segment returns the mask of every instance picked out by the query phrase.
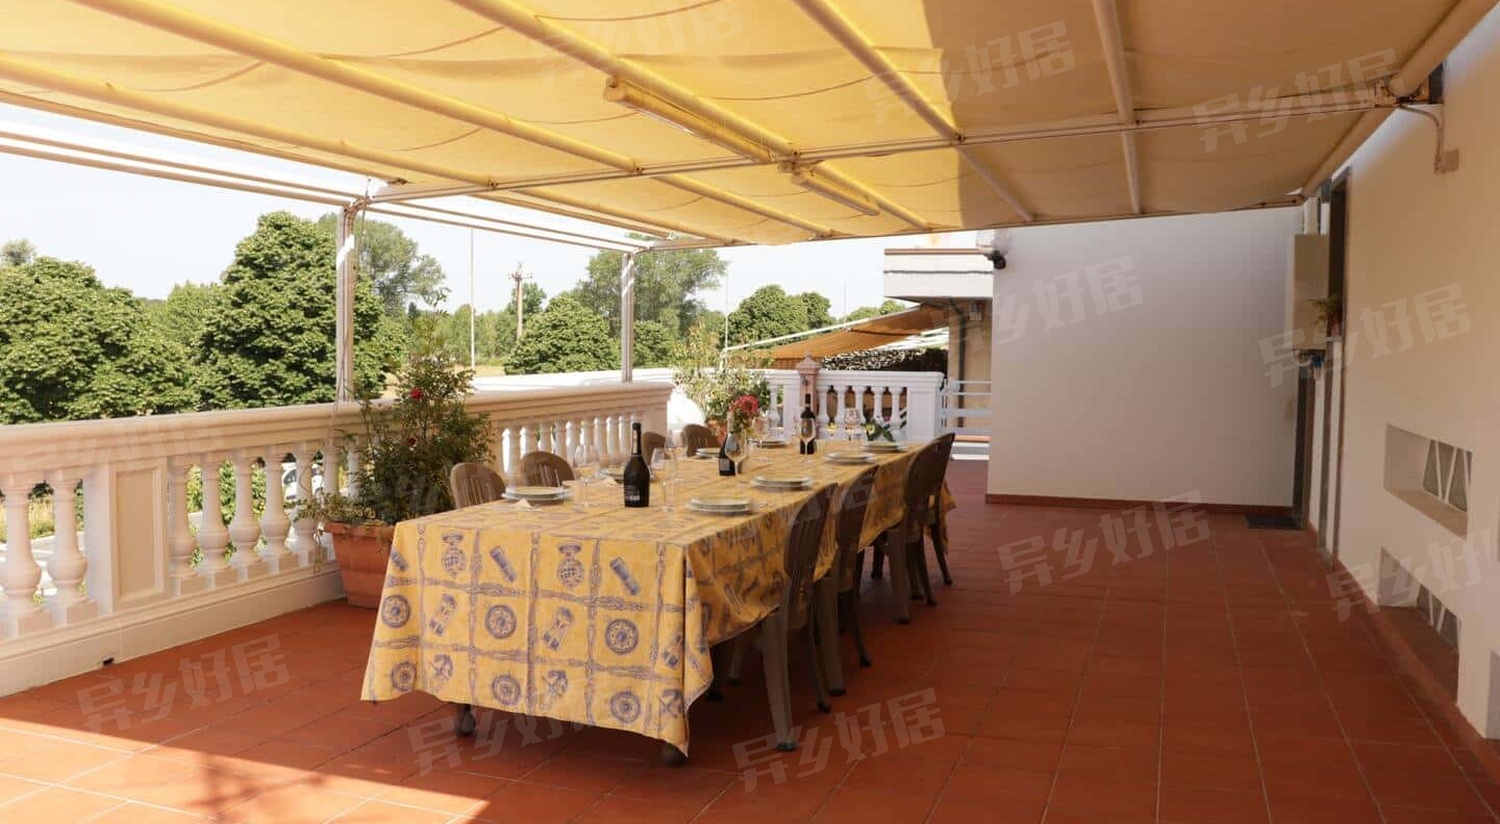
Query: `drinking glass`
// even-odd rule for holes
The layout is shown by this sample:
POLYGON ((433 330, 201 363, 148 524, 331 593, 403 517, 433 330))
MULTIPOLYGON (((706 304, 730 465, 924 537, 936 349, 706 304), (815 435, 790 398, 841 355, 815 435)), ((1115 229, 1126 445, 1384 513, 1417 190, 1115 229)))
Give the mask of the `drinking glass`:
POLYGON ((652 451, 649 465, 653 474, 661 483, 664 496, 664 502, 663 511, 670 511, 674 510, 675 492, 675 485, 677 474, 677 457, 667 448, 657 448, 652 451))
POLYGON ((816 440, 818 432, 818 419, 814 417, 798 418, 798 436, 803 446, 804 457, 803 461, 804 465, 810 465, 811 456, 806 455, 808 445, 816 440))
POLYGON ((748 454, 748 443, 741 434, 731 433, 726 436, 724 444, 725 455, 736 465, 736 478, 741 483, 745 482, 744 474, 741 470, 741 462, 748 454))
POLYGON ((770 437, 771 429, 769 418, 764 414, 755 417, 751 425, 751 434, 754 440, 755 446, 763 446, 765 441, 770 437))
POLYGON ((583 509, 589 509, 588 489, 599 473, 600 467, 600 457, 597 447, 587 444, 581 444, 574 450, 573 459, 573 465, 579 486, 581 505, 583 509))
POLYGON ((859 412, 853 408, 847 408, 844 413, 844 425, 847 435, 851 450, 852 449, 862 433, 862 423, 859 412))

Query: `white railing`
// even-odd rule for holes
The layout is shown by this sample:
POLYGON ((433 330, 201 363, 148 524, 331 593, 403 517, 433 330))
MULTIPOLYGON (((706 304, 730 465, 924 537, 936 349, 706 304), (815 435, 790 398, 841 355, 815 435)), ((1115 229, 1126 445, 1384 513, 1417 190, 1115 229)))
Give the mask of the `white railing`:
POLYGON ((965 436, 986 437, 990 435, 991 417, 991 382, 987 380, 951 381, 943 393, 942 418, 942 430, 965 436))
MULTIPOLYGON (((899 421, 905 414, 905 437, 914 440, 928 440, 940 434, 941 392, 945 375, 934 372, 862 371, 819 370, 813 394, 814 411, 825 424, 831 419, 842 422, 846 409, 856 409, 863 420, 873 415, 885 422, 899 421)), ((804 400, 800 374, 793 370, 772 370, 768 373, 773 393, 772 403, 782 410, 783 418, 788 426, 801 414, 804 400)))
MULTIPOLYGON (((0 489, 5 499, 5 548, 0 573, 0 695, 98 666, 103 659, 132 656, 192 640, 342 594, 332 560, 313 540, 314 523, 297 515, 297 502, 311 496, 314 465, 349 467, 360 461, 358 433, 363 431, 358 405, 320 405, 0 427, 0 489), (44 593, 30 535, 30 494, 43 482, 50 487, 56 525, 74 524, 81 501, 82 533, 61 527, 53 538, 46 570, 53 586, 44 593), (267 494, 262 515, 254 513, 253 484, 268 466, 267 490, 281 491, 282 463, 290 458, 298 469, 294 495, 267 494), (234 515, 226 526, 221 509, 219 468, 232 464, 234 515), (202 512, 190 518, 188 486, 193 469, 201 470, 202 512)), ((503 474, 512 475, 524 453, 540 448, 566 456, 581 442, 596 444, 606 462, 624 460, 631 421, 662 430, 671 383, 637 383, 524 392, 485 392, 470 397, 469 408, 488 415, 495 428, 494 463, 503 474)))

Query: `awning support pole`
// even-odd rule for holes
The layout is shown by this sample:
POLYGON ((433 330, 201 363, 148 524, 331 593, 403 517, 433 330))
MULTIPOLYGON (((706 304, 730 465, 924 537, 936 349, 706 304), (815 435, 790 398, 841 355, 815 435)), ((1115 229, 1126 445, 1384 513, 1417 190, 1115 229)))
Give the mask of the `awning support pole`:
POLYGON ((342 208, 336 231, 336 403, 355 402, 353 334, 355 282, 355 228, 358 215, 367 203, 361 198, 342 208))
POLYGON ((637 253, 622 253, 622 262, 620 286, 620 343, 621 349, 620 370, 621 382, 625 384, 633 383, 633 352, 635 305, 635 268, 637 253))

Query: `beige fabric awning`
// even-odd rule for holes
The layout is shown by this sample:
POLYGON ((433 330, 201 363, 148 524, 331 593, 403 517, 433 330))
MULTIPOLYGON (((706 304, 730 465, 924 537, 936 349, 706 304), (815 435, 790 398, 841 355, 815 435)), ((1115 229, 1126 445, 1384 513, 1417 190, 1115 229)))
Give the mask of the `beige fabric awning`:
POLYGON ((676 233, 714 243, 768 243, 1246 208, 1285 203, 1370 127, 1382 83, 1410 90, 1496 0, 1156 0, 1116 4, 1111 0, 225 0, 0 0, 0 101, 352 171, 390 182, 404 193, 482 191, 484 197, 661 235, 676 233))
POLYGON ((775 347, 769 355, 778 364, 789 361, 799 361, 806 356, 820 359, 835 355, 872 349, 899 341, 925 332, 948 327, 948 310, 932 306, 922 305, 911 309, 875 318, 850 326, 775 347))

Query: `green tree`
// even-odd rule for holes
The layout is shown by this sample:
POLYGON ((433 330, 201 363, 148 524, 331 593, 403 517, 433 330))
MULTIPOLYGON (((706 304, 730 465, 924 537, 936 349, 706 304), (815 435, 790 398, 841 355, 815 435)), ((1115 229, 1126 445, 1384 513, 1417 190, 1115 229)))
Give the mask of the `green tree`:
POLYGON ((619 354, 606 320, 565 293, 554 298, 542 312, 526 325, 522 338, 507 362, 507 371, 513 374, 530 374, 604 370, 619 367, 619 354))
POLYGON ((790 296, 778 285, 768 285, 760 288, 743 300, 728 317, 730 344, 742 344, 801 332, 810 329, 806 304, 798 297, 790 296))
POLYGON ((36 249, 30 241, 23 238, 7 242, 0 248, 0 268, 7 267, 19 267, 31 263, 36 256, 36 249))
POLYGON ((656 321, 647 320, 634 323, 634 337, 632 347, 633 366, 642 368, 665 367, 672 363, 672 352, 677 337, 666 326, 656 321))
POLYGON ((851 312, 843 318, 843 322, 863 320, 907 310, 908 305, 900 301, 887 299, 877 307, 861 307, 851 312))
MULTIPOLYGON (((514 350, 517 339, 516 332, 517 326, 514 298, 494 318, 494 338, 497 357, 506 357, 514 350)), ((522 319, 523 324, 540 313, 546 301, 546 292, 534 282, 525 282, 522 287, 522 319)))
MULTIPOLYGON (((686 249, 638 253, 635 258, 636 321, 653 320, 661 323, 676 335, 682 335, 707 308, 695 294, 715 288, 727 270, 727 265, 713 249, 686 249)), ((606 251, 595 254, 588 262, 588 274, 572 292, 581 304, 607 318, 611 334, 618 335, 620 323, 620 279, 623 257, 621 252, 606 251)))
POLYGON ((805 305, 808 322, 808 329, 814 329, 833 325, 835 321, 830 312, 831 303, 828 298, 816 292, 805 292, 795 296, 805 305))
POLYGON ((196 356, 201 344, 207 318, 215 300, 215 292, 223 287, 217 284, 182 283, 174 286, 166 299, 149 303, 150 312, 168 345, 177 350, 173 357, 180 358, 188 371, 187 380, 196 396, 201 396, 203 384, 202 370, 196 356))
POLYGON ((192 409, 195 399, 180 351, 169 345, 142 302, 125 290, 104 287, 90 267, 77 263, 33 256, 21 266, 0 266, 0 423, 22 423, 126 416, 192 409))
MULTIPOLYGON (((357 266, 360 276, 371 278, 375 292, 389 317, 403 317, 412 304, 431 307, 439 306, 447 297, 442 267, 432 256, 420 253, 416 242, 404 234, 396 224, 362 217, 356 224, 357 250, 357 266)), ((318 228, 335 238, 339 216, 335 213, 325 215, 317 221, 318 228)))
MULTIPOLYGON (((335 360, 336 282, 333 238, 314 223, 283 211, 260 216, 256 231, 238 244, 234 260, 224 273, 205 322, 199 353, 205 405, 211 408, 264 407, 332 401, 336 390, 335 360)), ((405 334, 398 323, 387 318, 368 278, 356 279, 354 322, 356 387, 364 394, 382 391, 384 368, 404 347, 405 334)))

